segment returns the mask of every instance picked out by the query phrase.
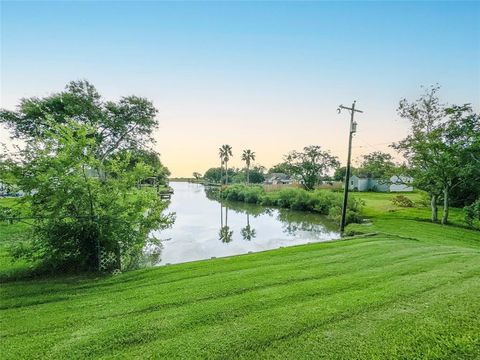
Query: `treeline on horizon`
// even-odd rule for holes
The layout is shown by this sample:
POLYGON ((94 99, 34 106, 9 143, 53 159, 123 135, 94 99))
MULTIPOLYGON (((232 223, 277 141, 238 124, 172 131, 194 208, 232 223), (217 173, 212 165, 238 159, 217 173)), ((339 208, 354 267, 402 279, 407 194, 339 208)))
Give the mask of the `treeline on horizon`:
MULTIPOLYGON (((89 81, 71 81, 63 91, 43 97, 21 99, 16 111, 0 109, 0 124, 8 128, 13 138, 23 140, 24 146, 0 153, 0 184, 25 194, 12 206, 0 206, 0 220, 9 224, 28 221, 25 231, 19 235, 10 251, 14 259, 26 260, 30 265, 49 271, 115 271, 142 266, 141 252, 146 244, 158 245, 159 241, 151 235, 153 230, 160 230, 172 225, 174 216, 165 212, 169 204, 158 196, 159 187, 165 186, 169 172, 153 149, 155 130, 158 126, 157 110, 150 100, 135 96, 125 96, 116 101, 106 101, 89 81)), ((374 177, 388 177, 392 172, 411 177, 413 186, 426 192, 430 199, 433 222, 437 222, 439 203, 443 205, 442 225, 448 223, 449 205, 464 206, 468 225, 480 224, 480 120, 470 105, 446 105, 439 102, 438 87, 430 87, 415 101, 400 100, 398 114, 410 124, 409 135, 391 147, 404 157, 403 165, 394 164, 390 155, 377 152, 365 156, 358 171, 374 177)), ((264 182, 266 172, 288 173, 305 188, 301 194, 279 193, 276 205, 283 206, 284 196, 292 196, 288 201, 290 208, 310 203, 310 197, 322 197, 315 192, 317 185, 330 179, 341 180, 345 173, 336 157, 315 144, 285 155, 282 162, 267 170, 259 165, 253 165, 257 155, 250 149, 243 150, 241 156, 245 169, 232 169, 228 167, 233 152, 230 145, 224 144, 218 150, 220 167, 207 170, 202 178, 222 184, 245 183, 240 191, 249 192, 249 184, 264 182)), ((270 196, 262 196, 261 203, 267 203, 270 196)), ((201 174, 195 172, 195 178, 202 179, 201 174)))
MULTIPOLYGON (((409 134, 403 139, 390 145, 405 161, 397 165, 390 154, 378 151, 365 155, 362 160, 360 167, 352 169, 352 174, 363 175, 386 182, 396 174, 398 184, 408 178, 408 184, 427 193, 430 199, 432 223, 438 221, 439 203, 443 211, 441 223, 447 224, 450 206, 464 207, 468 225, 480 222, 480 115, 474 112, 470 104, 454 105, 443 104, 438 95, 440 86, 430 86, 417 100, 411 101, 404 99, 400 100, 397 110, 398 115, 410 124, 409 134)), ((221 166, 208 169, 202 177, 207 181, 224 184, 239 183, 262 183, 266 174, 277 173, 284 173, 290 176, 307 190, 314 190, 321 182, 341 181, 345 179, 346 167, 341 167, 338 158, 317 145, 306 146, 300 151, 294 150, 285 155, 282 162, 267 170, 259 164, 250 169, 253 158, 246 157, 245 153, 256 154, 250 150, 243 150, 242 158, 246 163, 245 169, 228 169, 228 163, 233 154, 232 146, 223 144, 219 151, 221 166), (249 181, 249 173, 255 174, 249 181)), ((194 172, 195 178, 199 179, 202 175, 194 172)))

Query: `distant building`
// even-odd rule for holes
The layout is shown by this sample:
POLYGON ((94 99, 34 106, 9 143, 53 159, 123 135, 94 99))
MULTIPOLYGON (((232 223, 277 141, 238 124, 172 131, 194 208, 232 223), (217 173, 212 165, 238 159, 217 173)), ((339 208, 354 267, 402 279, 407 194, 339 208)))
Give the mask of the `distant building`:
POLYGON ((384 180, 372 178, 364 175, 354 175, 350 177, 350 181, 349 186, 352 191, 358 191, 363 192, 363 191, 386 192, 409 192, 413 191, 413 187, 409 185, 412 181, 412 178, 404 176, 393 176, 388 180, 384 180))
POLYGON ((276 184, 292 184, 292 179, 287 174, 281 173, 271 173, 273 174, 269 174, 265 175, 265 179, 264 183, 269 185, 276 184))
POLYGON ((390 179, 390 192, 409 192, 413 191, 413 186, 410 184, 414 181, 411 177, 405 176, 392 176, 390 179))

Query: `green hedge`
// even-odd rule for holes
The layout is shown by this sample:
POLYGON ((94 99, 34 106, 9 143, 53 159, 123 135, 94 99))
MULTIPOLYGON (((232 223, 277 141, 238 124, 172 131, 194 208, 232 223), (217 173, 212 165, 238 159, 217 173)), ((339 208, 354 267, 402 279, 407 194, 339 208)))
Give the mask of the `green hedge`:
MULTIPOLYGON (((331 219, 340 220, 343 195, 337 192, 319 189, 312 191, 296 188, 286 188, 270 192, 266 192, 262 186, 249 186, 242 184, 235 184, 223 189, 222 193, 222 197, 230 201, 241 201, 246 203, 259 204, 266 206, 276 206, 296 210, 316 212, 323 215, 328 215, 331 219)), ((359 213, 362 203, 357 199, 350 197, 347 209, 347 223, 360 222, 361 220, 359 213)))

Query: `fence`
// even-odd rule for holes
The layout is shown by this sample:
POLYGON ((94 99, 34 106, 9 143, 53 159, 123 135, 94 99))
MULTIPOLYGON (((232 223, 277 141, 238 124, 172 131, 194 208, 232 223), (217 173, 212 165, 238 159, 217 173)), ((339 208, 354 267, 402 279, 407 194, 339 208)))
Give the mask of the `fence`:
MULTIPOLYGON (((78 221, 86 221, 95 223, 98 227, 99 233, 96 239, 95 247, 96 267, 99 272, 103 272, 113 270, 114 273, 121 271, 122 266, 121 261, 121 256, 112 251, 108 251, 100 244, 102 235, 101 234, 101 227, 100 225, 102 221, 121 221, 111 217, 105 217, 94 215, 93 216, 87 215, 78 215, 76 216, 67 216, 55 218, 55 220, 59 220, 74 219, 78 221)), ((37 221, 40 220, 51 220, 52 218, 37 216, 15 216, 9 213, 0 214, 0 223, 3 222, 7 225, 12 225, 17 222, 23 223, 30 226, 35 226, 35 224, 26 221, 31 220, 37 221)))

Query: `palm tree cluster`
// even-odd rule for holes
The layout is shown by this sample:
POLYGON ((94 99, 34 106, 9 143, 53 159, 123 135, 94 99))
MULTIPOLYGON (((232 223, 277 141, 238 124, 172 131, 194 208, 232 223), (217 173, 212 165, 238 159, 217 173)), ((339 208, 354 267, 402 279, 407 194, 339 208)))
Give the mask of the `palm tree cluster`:
MULTIPOLYGON (((223 144, 219 149, 219 155, 221 162, 221 170, 223 174, 223 169, 225 165, 225 184, 229 183, 228 182, 228 162, 233 155, 231 146, 227 144, 223 144)), ((251 162, 255 160, 255 152, 249 149, 245 149, 247 150, 243 150, 242 157, 241 156, 242 161, 245 161, 246 165, 246 182, 249 183, 249 175, 251 162)), ((223 182, 223 175, 222 176, 221 183, 223 182)))

